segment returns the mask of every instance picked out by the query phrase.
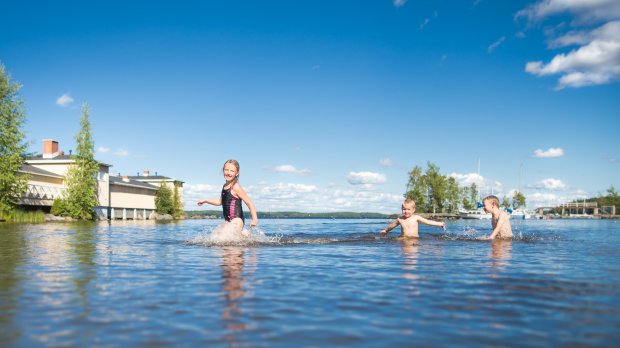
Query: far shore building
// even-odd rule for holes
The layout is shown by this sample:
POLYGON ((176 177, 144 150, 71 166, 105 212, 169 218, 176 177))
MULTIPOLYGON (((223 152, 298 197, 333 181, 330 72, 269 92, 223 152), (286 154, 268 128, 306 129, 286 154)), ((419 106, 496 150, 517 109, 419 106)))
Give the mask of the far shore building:
MULTIPOLYGON (((151 176, 148 171, 144 171, 143 175, 131 176, 110 176, 110 164, 99 162, 99 170, 96 176, 98 205, 95 211, 98 219, 147 219, 155 210, 155 195, 163 181, 174 192, 176 184, 181 203, 183 202, 182 188, 183 182, 169 177, 157 175, 151 176)), ((69 169, 76 161, 69 155, 65 155, 63 151, 59 151, 58 141, 47 139, 43 141, 43 155, 28 157, 19 172, 23 174, 29 175, 28 189, 19 202, 22 207, 29 209, 40 209, 46 211, 50 210, 54 200, 61 197, 66 189, 66 176, 69 169)))

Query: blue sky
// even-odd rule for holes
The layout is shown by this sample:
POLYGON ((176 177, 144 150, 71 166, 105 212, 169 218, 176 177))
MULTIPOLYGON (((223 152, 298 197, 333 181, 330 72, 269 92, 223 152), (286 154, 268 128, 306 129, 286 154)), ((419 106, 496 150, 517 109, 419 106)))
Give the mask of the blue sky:
POLYGON ((241 162, 241 182, 259 210, 398 212, 410 169, 431 162, 466 186, 475 181, 487 192, 505 196, 520 188, 526 195, 529 209, 604 193, 611 184, 619 189, 620 31, 620 2, 580 0, 509 1, 491 0, 399 1, 80 1, 43 2, 27 1, 2 1, 0 60, 15 81, 21 84, 27 119, 25 128, 31 151, 42 151, 42 139, 56 139, 63 150, 74 149, 82 102, 90 105, 97 160, 112 164, 111 172, 132 175, 147 170, 185 181, 185 209, 196 209, 196 199, 217 196, 224 181, 220 170, 224 161, 233 157, 241 162))

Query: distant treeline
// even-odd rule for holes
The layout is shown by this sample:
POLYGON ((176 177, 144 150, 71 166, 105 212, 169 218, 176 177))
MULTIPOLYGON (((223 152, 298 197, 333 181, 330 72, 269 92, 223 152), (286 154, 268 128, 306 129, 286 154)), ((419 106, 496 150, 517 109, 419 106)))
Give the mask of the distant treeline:
MULTIPOLYGON (((364 212, 360 213, 356 212, 336 212, 314 213, 309 213, 289 211, 282 212, 257 212, 259 219, 263 218, 286 219, 286 218, 297 219, 305 218, 312 219, 384 219, 389 217, 389 215, 380 213, 364 212)), ((186 211, 185 213, 187 217, 198 216, 215 216, 220 217, 222 216, 222 212, 218 210, 203 210, 199 211, 186 211)), ((247 220, 250 218, 249 214, 246 212, 245 216, 247 220)))

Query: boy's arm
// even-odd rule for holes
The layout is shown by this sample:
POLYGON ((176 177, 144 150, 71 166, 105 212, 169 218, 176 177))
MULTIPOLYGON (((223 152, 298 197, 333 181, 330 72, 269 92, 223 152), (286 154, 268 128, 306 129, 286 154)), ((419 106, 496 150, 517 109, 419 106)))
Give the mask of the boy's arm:
POLYGON ((435 221, 424 218, 420 216, 418 216, 418 222, 420 222, 427 225, 434 226, 443 227, 441 228, 445 231, 446 230, 446 226, 445 222, 443 222, 435 221))
POLYGON ((385 235, 400 224, 400 222, 397 218, 397 220, 388 225, 385 229, 379 232, 379 234, 384 235, 385 235))

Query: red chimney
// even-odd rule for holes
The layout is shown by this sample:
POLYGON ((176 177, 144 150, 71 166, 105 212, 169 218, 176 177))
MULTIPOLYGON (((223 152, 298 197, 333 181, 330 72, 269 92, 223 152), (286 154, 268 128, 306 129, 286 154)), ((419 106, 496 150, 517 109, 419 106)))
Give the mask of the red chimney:
POLYGON ((48 139, 44 139, 43 142, 43 158, 53 158, 57 156, 58 156, 58 142, 54 140, 48 139))

